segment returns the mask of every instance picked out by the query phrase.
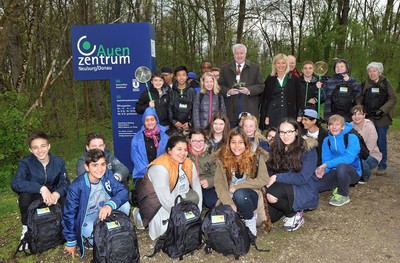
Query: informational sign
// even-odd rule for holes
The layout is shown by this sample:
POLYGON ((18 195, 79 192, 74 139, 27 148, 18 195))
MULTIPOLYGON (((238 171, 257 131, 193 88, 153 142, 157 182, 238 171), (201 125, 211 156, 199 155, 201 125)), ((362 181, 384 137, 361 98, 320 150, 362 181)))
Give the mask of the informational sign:
POLYGON ((109 80, 111 95, 114 155, 132 171, 133 165, 130 159, 130 151, 131 139, 142 126, 141 115, 136 114, 134 107, 140 95, 146 88, 145 84, 142 84, 137 81, 134 74, 136 69, 141 66, 147 66, 153 73, 156 68, 155 39, 154 27, 149 23, 128 23, 124 24, 91 25, 73 26, 71 30, 74 78, 76 80, 109 80))

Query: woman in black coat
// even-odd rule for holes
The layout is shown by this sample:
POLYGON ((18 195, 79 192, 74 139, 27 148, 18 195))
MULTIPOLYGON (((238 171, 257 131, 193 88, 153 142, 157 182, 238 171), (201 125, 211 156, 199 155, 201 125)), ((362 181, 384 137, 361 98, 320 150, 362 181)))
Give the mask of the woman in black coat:
POLYGON ((272 73, 265 79, 265 88, 262 94, 260 102, 260 122, 259 126, 262 131, 271 127, 277 127, 278 124, 283 118, 288 117, 297 118, 299 111, 302 107, 302 100, 300 94, 300 81, 297 77, 288 74, 290 69, 287 56, 283 54, 279 54, 273 58, 273 62, 272 73))

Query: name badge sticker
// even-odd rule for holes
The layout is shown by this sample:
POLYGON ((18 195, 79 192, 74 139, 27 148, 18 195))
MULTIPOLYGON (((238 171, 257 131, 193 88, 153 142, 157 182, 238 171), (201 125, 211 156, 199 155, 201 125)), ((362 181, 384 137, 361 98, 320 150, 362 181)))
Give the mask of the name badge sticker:
POLYGON ((180 103, 179 106, 179 108, 183 109, 187 109, 187 104, 184 104, 180 103))
POLYGON ((196 217, 194 213, 191 211, 187 211, 189 212, 185 212, 184 215, 186 220, 191 220, 195 218, 196 217))
POLYGON ((340 93, 347 93, 348 91, 348 87, 340 87, 339 90, 340 93))
POLYGON ((107 229, 110 230, 116 229, 120 228, 120 223, 117 221, 113 221, 109 222, 106 222, 107 229))
POLYGON ((50 212, 50 211, 49 207, 44 207, 46 208, 38 208, 36 209, 37 213, 37 215, 42 215, 49 214, 50 212))
POLYGON ((221 224, 225 223, 225 216, 223 215, 213 215, 211 218, 211 223, 214 224, 221 224))
POLYGON ((372 88, 371 91, 371 93, 375 94, 379 94, 379 88, 372 88))

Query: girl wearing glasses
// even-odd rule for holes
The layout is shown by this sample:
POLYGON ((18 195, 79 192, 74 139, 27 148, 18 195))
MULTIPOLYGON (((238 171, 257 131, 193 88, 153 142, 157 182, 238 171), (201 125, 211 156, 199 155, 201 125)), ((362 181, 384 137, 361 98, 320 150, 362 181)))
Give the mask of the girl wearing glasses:
POLYGON ((200 180, 200 184, 202 188, 203 198, 203 205, 208 208, 214 207, 217 200, 217 195, 215 191, 214 185, 215 163, 206 148, 207 148, 206 136, 204 130, 199 128, 193 128, 189 134, 188 157, 192 160, 196 167, 200 180))
MULTIPOLYGON (((259 197, 263 201, 262 189, 268 183, 268 174, 265 163, 266 159, 258 147, 255 153, 251 149, 250 143, 248 138, 241 128, 238 127, 231 130, 227 141, 220 153, 215 174, 215 187, 220 203, 231 206, 233 210, 244 217, 246 225, 255 236, 257 231, 256 224, 256 214, 259 215, 260 210, 265 207, 261 201, 258 209, 259 197)), ((270 229, 268 211, 265 211, 265 222, 264 229, 269 232, 270 229)))
POLYGON ((276 138, 270 149, 270 157, 267 162, 268 170, 271 175, 267 187, 267 197, 269 204, 269 210, 272 223, 278 221, 281 217, 286 216, 284 225, 284 229, 288 231, 294 231, 304 224, 303 213, 302 211, 306 209, 315 209, 318 205, 318 180, 314 173, 317 162, 316 141, 310 138, 308 139, 303 139, 300 124, 293 118, 285 118, 279 123, 277 134, 279 138, 276 138))

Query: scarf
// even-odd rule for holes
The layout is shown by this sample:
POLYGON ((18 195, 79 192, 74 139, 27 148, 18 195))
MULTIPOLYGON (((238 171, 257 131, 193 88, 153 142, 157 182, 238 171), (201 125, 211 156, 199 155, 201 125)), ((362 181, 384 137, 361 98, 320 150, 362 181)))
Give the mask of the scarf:
POLYGON ((160 130, 158 126, 155 126, 155 127, 151 129, 146 128, 145 127, 144 134, 147 138, 149 138, 153 139, 154 144, 157 149, 158 149, 159 144, 158 141, 158 136, 156 135, 160 134, 160 130))

